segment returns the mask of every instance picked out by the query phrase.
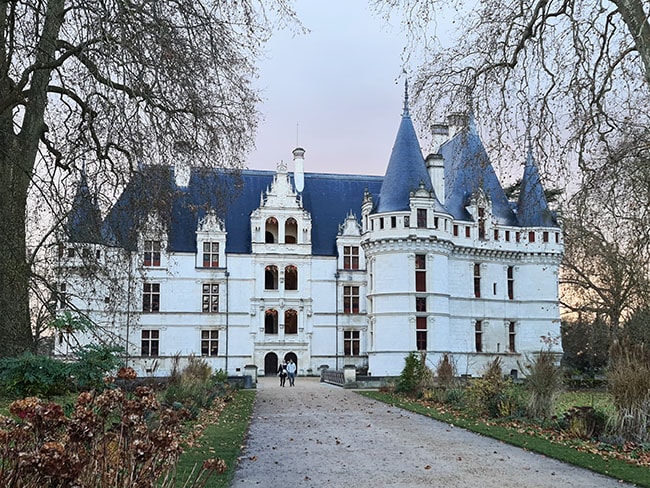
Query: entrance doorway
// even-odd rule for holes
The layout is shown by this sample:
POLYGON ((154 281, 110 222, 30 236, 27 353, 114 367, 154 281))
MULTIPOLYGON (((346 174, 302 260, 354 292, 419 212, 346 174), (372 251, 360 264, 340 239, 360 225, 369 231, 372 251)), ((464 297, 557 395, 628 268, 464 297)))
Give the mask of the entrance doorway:
POLYGON ((289 362, 289 359, 293 360, 293 361, 296 365, 296 373, 298 370, 298 363, 296 354, 292 352, 289 352, 284 355, 284 361, 289 362))
POLYGON ((278 369, 278 358, 277 354, 273 352, 270 352, 265 355, 264 362, 264 368, 265 376, 274 376, 278 369))

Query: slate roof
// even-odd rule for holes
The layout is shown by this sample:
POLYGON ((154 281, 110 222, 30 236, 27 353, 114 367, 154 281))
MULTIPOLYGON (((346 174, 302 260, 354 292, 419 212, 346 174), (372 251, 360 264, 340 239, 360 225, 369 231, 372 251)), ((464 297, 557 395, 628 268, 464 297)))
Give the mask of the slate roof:
POLYGON ((522 176, 521 185, 517 208, 517 218, 520 225, 526 227, 553 227, 558 225, 554 213, 549 209, 548 204, 541 181, 538 169, 533 157, 531 148, 529 148, 523 177, 522 176))
POLYGON ((379 213, 409 210, 409 203, 410 193, 416 191, 422 182, 426 190, 433 192, 431 181, 428 174, 420 146, 408 109, 408 98, 405 96, 405 105, 400 124, 382 185, 375 211, 379 213))
POLYGON ((454 218, 460 220, 473 220, 465 208, 472 194, 481 187, 492 202, 492 212, 497 223, 504 225, 518 225, 517 219, 495 173, 475 126, 473 119, 470 117, 469 124, 451 139, 441 146, 440 151, 444 158, 445 184, 445 206, 454 218))
MULTIPOLYGON (((244 170, 240 174, 219 170, 193 170, 187 188, 179 188, 174 184, 172 172, 163 167, 145 166, 142 171, 127 187, 104 221, 103 232, 107 244, 135 250, 137 245, 137 229, 149 211, 158 209, 160 216, 169 216, 164 223, 169 231, 169 250, 173 252, 196 252, 196 229, 198 221, 211 208, 215 209, 217 215, 224 219, 227 233, 226 252, 250 254, 252 250, 250 226, 250 213, 260 205, 260 194, 270 188, 275 172, 271 171, 244 170), (165 203, 166 196, 170 196, 171 205, 165 203)), ((364 190, 377 193, 380 189, 382 178, 377 176, 341 175, 305 173, 305 185, 302 194, 303 208, 312 215, 312 254, 335 256, 338 226, 343 223, 350 210, 360 219, 364 190)))
POLYGON ((89 243, 102 243, 103 241, 101 234, 101 213, 98 206, 96 198, 92 196, 88 186, 87 179, 85 171, 81 171, 81 176, 70 212, 67 217, 66 230, 67 236, 70 242, 89 243))

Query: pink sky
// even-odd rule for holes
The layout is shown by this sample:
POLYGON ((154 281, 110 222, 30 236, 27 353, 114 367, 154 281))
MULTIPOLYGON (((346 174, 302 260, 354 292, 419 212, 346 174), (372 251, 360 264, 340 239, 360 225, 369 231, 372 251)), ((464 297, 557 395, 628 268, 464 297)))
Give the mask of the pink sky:
POLYGON ((392 29, 372 12, 365 0, 330 0, 326 1, 297 0, 295 6, 299 18, 311 32, 300 36, 284 31, 277 34, 268 45, 268 58, 260 63, 260 78, 256 84, 261 90, 264 102, 259 108, 263 118, 259 125, 255 150, 246 158, 249 169, 275 169, 278 162, 283 160, 292 172, 292 150, 298 145, 305 149, 305 172, 316 172, 384 175, 401 116, 403 95, 403 82, 401 60, 403 37, 396 28, 392 29))

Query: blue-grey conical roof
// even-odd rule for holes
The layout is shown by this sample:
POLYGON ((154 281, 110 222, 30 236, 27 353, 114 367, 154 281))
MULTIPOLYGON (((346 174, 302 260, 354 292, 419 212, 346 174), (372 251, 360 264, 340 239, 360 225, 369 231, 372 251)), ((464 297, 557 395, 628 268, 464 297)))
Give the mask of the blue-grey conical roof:
POLYGON ((408 98, 405 97, 404 111, 381 188, 376 212, 387 212, 408 210, 410 194, 419 188, 422 182, 426 190, 433 191, 432 185, 426 167, 419 143, 408 109, 408 98))
POLYGON ((66 228, 70 242, 89 243, 95 243, 99 244, 103 242, 101 235, 101 214, 96 199, 91 195, 86 176, 85 171, 82 169, 80 179, 71 210, 67 218, 67 224, 66 228))
POLYGON ((541 181, 538 169, 533 157, 531 149, 529 147, 523 178, 522 178, 517 210, 517 218, 520 225, 526 227, 553 227, 558 225, 553 214, 550 210, 548 204, 541 181))
POLYGON ((479 188, 483 190, 492 203, 492 213, 497 223, 507 225, 517 225, 517 219, 495 173, 475 126, 474 119, 470 115, 469 124, 451 139, 441 146, 440 151, 444 158, 445 174, 445 205, 454 218, 460 220, 473 220, 466 209, 470 198, 479 188))

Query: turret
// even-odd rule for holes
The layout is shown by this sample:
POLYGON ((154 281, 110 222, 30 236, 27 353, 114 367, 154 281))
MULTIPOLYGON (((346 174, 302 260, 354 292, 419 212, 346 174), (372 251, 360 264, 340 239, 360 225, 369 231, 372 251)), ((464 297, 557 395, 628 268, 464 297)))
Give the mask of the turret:
POLYGON ((297 147, 292 152, 294 159, 294 181, 297 192, 300 193, 304 190, 304 157, 305 151, 302 147, 297 147))

